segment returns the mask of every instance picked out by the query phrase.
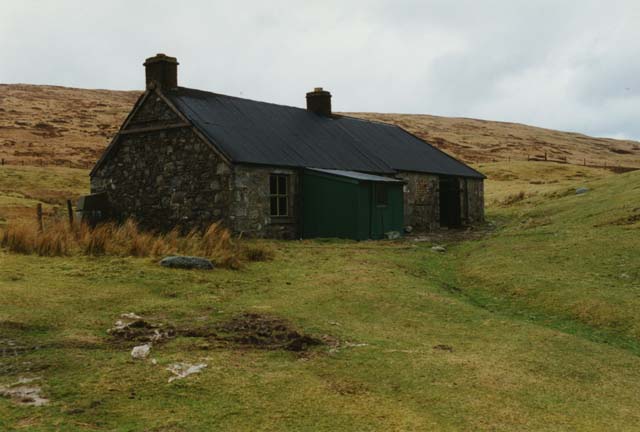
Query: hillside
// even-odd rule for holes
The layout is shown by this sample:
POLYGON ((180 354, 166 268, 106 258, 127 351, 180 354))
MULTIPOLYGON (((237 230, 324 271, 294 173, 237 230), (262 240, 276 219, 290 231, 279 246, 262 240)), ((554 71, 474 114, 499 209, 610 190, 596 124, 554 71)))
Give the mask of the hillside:
POLYGON ((61 165, 86 168, 94 163, 117 130, 140 94, 136 92, 79 89, 59 87, 15 84, 16 85, 0 85, 0 157, 12 164, 41 165, 61 165))
MULTIPOLYGON (((0 86, 0 157, 13 164, 40 165, 60 165, 87 168, 93 165, 141 93, 133 91, 87 90, 61 87, 14 84, 0 86)), ((587 164, 640 167, 640 146, 639 142, 587 137, 580 134, 556 131, 517 124, 459 118, 450 118, 425 115, 360 113, 351 113, 350 115, 397 124, 466 162, 473 163, 506 160, 525 160, 529 157, 543 158, 546 151, 548 158, 558 160, 565 158, 572 164, 583 164, 586 158, 587 164)))
POLYGON ((559 131, 512 123, 464 118, 455 118, 426 115, 403 114, 351 113, 351 115, 371 120, 381 121, 396 124, 445 151, 467 162, 486 162, 508 160, 544 159, 545 151, 549 160, 565 160, 569 163, 581 165, 585 163, 596 166, 604 165, 617 166, 640 167, 640 143, 635 141, 596 138, 577 133, 559 131))

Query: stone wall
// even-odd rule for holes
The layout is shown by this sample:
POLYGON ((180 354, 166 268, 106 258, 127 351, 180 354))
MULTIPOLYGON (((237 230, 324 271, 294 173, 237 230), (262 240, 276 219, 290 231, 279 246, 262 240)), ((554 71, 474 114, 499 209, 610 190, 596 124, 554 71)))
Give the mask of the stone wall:
POLYGON ((212 222, 228 218, 231 199, 231 168, 188 127, 158 131, 121 135, 107 158, 91 178, 91 193, 106 191, 117 215, 123 219, 129 217, 135 218, 143 228, 166 231, 178 226, 186 229, 205 227, 212 222))
POLYGON ((396 176, 405 181, 404 190, 404 220, 405 226, 410 226, 417 231, 427 231, 439 227, 439 179, 437 175, 417 173, 401 172, 396 176))
POLYGON ((233 192, 230 211, 229 222, 230 226, 235 232, 252 237, 263 237, 287 239, 299 238, 299 219, 300 195, 299 176, 297 170, 274 167, 268 167, 245 165, 234 165, 233 170, 233 177, 232 184, 233 192), (289 199, 288 217, 270 217, 270 210, 269 183, 271 174, 284 174, 288 176, 289 199))
MULTIPOLYGON (((437 175, 418 173, 401 172, 396 176, 406 182, 404 189, 404 214, 405 226, 412 226, 417 232, 433 230, 440 227, 439 179, 437 175)), ((466 226, 484 222, 484 196, 483 179, 459 178, 460 186, 461 214, 462 224, 466 226)))
POLYGON ((91 193, 107 192, 115 214, 122 220, 132 216, 145 229, 167 231, 177 226, 184 229, 203 228, 216 221, 220 221, 234 232, 253 237, 298 238, 299 178, 297 170, 244 165, 229 166, 189 127, 173 127, 165 130, 134 132, 143 128, 173 126, 183 121, 156 92, 151 92, 129 121, 125 129, 128 133, 119 135, 111 151, 91 178, 91 193), (270 217, 269 176, 273 173, 288 175, 290 200, 287 217, 270 217))

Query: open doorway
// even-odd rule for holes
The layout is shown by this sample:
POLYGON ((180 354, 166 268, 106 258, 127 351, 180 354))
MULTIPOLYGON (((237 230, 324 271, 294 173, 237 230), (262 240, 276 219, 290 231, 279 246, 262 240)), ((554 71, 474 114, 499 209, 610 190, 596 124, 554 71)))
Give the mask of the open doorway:
POLYGON ((439 192, 440 214, 440 225, 443 227, 459 227, 461 223, 460 188, 459 181, 457 177, 450 177, 440 176, 439 181, 439 192))

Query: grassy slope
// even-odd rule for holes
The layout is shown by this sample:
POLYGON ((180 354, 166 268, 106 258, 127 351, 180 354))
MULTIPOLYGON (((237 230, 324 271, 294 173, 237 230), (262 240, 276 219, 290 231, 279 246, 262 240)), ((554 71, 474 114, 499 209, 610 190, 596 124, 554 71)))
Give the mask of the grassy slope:
POLYGON ((485 197, 490 219, 503 216, 500 207, 501 202, 514 195, 523 192, 527 196, 553 193, 560 190, 565 190, 583 185, 585 182, 615 176, 610 170, 564 164, 536 162, 499 162, 497 163, 483 163, 476 165, 476 168, 486 175, 485 186, 485 197))
POLYGON ((0 260, 0 339, 43 348, 15 357, 0 357, 0 386, 23 376, 42 376, 44 391, 53 404, 40 408, 18 407, 0 398, 0 430, 23 426, 33 430, 372 430, 632 430, 640 421, 640 359, 635 345, 638 280, 637 225, 592 226, 628 217, 638 199, 640 175, 607 176, 597 181, 598 172, 568 167, 545 172, 550 165, 486 165, 481 168, 498 174, 489 183, 488 198, 493 202, 521 189, 533 195, 510 206, 491 206, 489 215, 501 226, 490 238, 452 246, 447 254, 432 253, 428 244, 404 242, 273 242, 278 251, 275 261, 250 265, 242 271, 189 272, 164 270, 151 261, 131 258, 62 259, 2 254, 0 260), (246 310, 285 316, 305 331, 369 345, 346 348, 332 354, 324 347, 303 358, 292 353, 231 349, 210 349, 202 338, 179 338, 152 350, 159 365, 131 361, 127 349, 111 344, 104 330, 128 310, 187 326, 219 321, 246 310), (165 366, 174 361, 207 362, 205 372, 168 385, 165 366), (609 311, 604 320, 577 313, 593 302, 609 311), (541 196, 584 184, 593 188, 587 195, 541 196), (432 348, 441 344, 453 346, 453 353, 432 348))
POLYGON ((0 226, 10 220, 22 219, 26 217, 35 217, 37 204, 42 203, 46 213, 52 213, 56 211, 66 210, 65 204, 67 199, 75 200, 83 194, 88 193, 88 170, 57 167, 42 168, 26 166, 2 166, 0 170, 0 226))
MULTIPOLYGON (((508 206, 495 206, 490 209, 489 217, 502 223, 499 233, 482 241, 463 245, 457 253, 461 261, 462 282, 465 292, 483 303, 494 303, 540 319, 571 327, 577 322, 599 331, 599 339, 609 340, 613 338, 640 354, 640 319, 637 313, 640 305, 640 172, 608 176, 598 179, 597 173, 584 169, 579 176, 572 170, 556 174, 556 182, 551 189, 549 184, 526 186, 523 182, 515 186, 508 176, 489 185, 495 190, 525 190, 527 199, 508 206), (587 185, 591 190, 583 195, 575 195, 574 188, 587 185), (500 182, 509 184, 500 188, 500 182)), ((504 192, 500 192, 494 199, 498 202, 504 192)), ((527 171, 516 167, 515 171, 527 171)))

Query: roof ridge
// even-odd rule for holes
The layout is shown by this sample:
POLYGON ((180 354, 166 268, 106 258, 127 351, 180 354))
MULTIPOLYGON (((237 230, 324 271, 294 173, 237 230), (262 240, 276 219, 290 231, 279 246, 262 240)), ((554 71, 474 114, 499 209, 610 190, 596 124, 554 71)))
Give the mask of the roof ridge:
MULTIPOLYGON (((194 92, 203 93, 210 95, 245 101, 286 108, 300 110, 308 112, 306 108, 300 107, 252 99, 236 96, 219 93, 211 91, 179 86, 177 90, 184 90, 194 92)), ((401 128, 400 126, 393 124, 381 121, 369 119, 365 119, 339 113, 332 113, 332 115, 327 117, 335 120, 344 119, 376 124, 393 128, 401 128)))
MULTIPOLYGON (((219 93, 210 91, 191 88, 183 87, 177 87, 178 90, 187 90, 187 91, 203 93, 214 96, 240 100, 269 105, 287 108, 300 110, 307 111, 305 108, 288 105, 280 104, 264 101, 252 99, 236 96, 219 93)), ((176 90, 169 90, 169 92, 176 90)))
POLYGON ((352 120, 364 122, 371 123, 383 126, 386 126, 394 128, 398 128, 403 129, 401 126, 394 124, 372 119, 366 119, 353 116, 345 114, 336 114, 341 117, 352 120))

